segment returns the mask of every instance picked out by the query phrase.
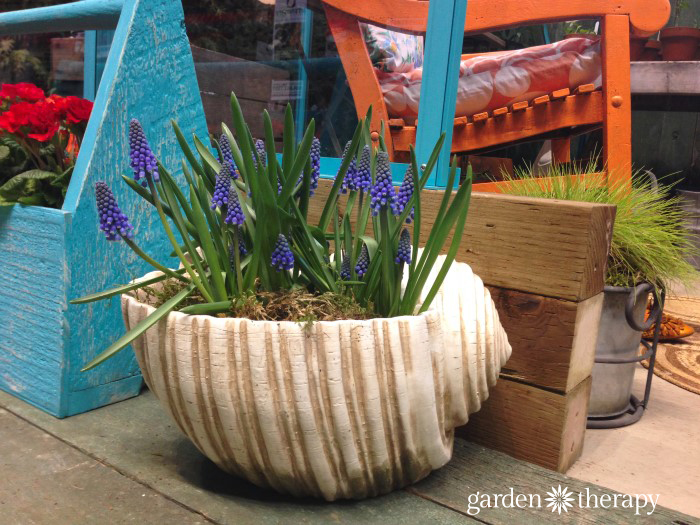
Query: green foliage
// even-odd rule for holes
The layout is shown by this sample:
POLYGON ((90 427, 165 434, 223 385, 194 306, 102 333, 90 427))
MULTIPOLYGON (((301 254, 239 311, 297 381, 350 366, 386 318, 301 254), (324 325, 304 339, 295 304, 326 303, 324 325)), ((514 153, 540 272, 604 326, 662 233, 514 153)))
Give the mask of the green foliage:
POLYGON ((586 27, 586 23, 582 21, 570 21, 564 23, 564 34, 596 34, 594 28, 590 28, 586 27))
MULTIPOLYGON (((317 223, 309 223, 308 214, 311 195, 312 165, 310 154, 316 125, 311 121, 297 144, 291 107, 286 108, 281 157, 276 154, 272 123, 267 111, 263 113, 265 155, 256 147, 236 96, 231 96, 233 130, 221 124, 240 177, 231 181, 246 220, 241 226, 226 223, 228 205, 211 207, 212 197, 226 172, 207 146, 194 136, 192 150, 176 123, 173 127, 184 155, 183 169, 188 188, 181 188, 165 167, 159 164, 159 181, 147 174, 147 189, 125 177, 128 185, 157 210, 163 229, 184 269, 177 277, 186 284, 178 295, 158 306, 153 314, 85 367, 91 369, 130 343, 152 324, 151 317, 161 318, 181 304, 191 292, 200 295, 205 304, 183 306, 186 313, 219 313, 237 309, 236 305, 260 304, 260 297, 301 290, 315 297, 335 297, 334 304, 354 304, 364 313, 386 317, 417 314, 428 309, 455 257, 462 237, 471 193, 471 168, 458 191, 446 190, 445 195, 421 253, 416 250, 422 235, 420 192, 430 178, 445 138, 442 134, 422 172, 418 167, 414 151, 410 151, 414 191, 402 211, 371 202, 369 191, 350 190, 344 207, 339 207, 339 194, 349 166, 367 144, 371 152, 371 181, 376 182, 379 168, 388 169, 387 161, 380 158, 370 139, 370 114, 359 122, 317 223), (407 264, 397 258, 400 235, 411 209, 415 209, 411 263, 407 264), (278 271, 274 263, 281 236, 286 240, 295 260, 291 269, 278 271), (419 301, 430 273, 444 247, 448 253, 445 261, 424 302, 419 301), (370 255, 365 274, 358 274, 355 268, 363 249, 370 255), (349 262, 349 274, 343 274, 341 262, 349 262), (364 235, 368 225, 375 233, 373 238, 364 235), (247 247, 247 254, 238 253, 241 242, 247 247)), ((151 279, 70 302, 81 303, 98 300, 158 282, 151 279)), ((123 238, 134 251, 160 271, 164 269, 141 251, 131 239, 123 238)), ((452 188, 457 177, 456 159, 450 169, 447 188, 452 188)), ((314 315, 302 311, 300 319, 310 320, 314 315)))
POLYGON ((659 185, 658 189, 640 172, 634 174, 632 185, 619 184, 609 187, 594 176, 587 178, 572 175, 583 173, 596 173, 596 160, 581 169, 573 170, 565 165, 554 165, 546 175, 548 179, 533 176, 531 170, 523 169, 517 170, 514 176, 505 175, 507 182, 505 192, 523 196, 607 204, 611 204, 617 207, 605 284, 616 286, 632 286, 645 281, 657 286, 666 286, 673 280, 687 282, 698 274, 686 259, 695 251, 687 230, 682 227, 686 214, 678 205, 678 199, 671 196, 672 186, 659 185))
POLYGON ((35 205, 53 207, 60 207, 65 197, 73 168, 71 166, 62 173, 57 173, 36 169, 28 170, 13 176, 0 186, 0 205, 12 205, 16 203, 28 205, 35 205))

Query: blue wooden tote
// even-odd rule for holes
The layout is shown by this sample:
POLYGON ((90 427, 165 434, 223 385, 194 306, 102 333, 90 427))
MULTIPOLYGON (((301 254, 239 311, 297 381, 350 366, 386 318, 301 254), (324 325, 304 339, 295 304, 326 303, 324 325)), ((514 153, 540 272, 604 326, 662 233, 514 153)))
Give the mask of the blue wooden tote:
POLYGON ((143 381, 132 351, 125 351, 92 371, 81 373, 80 368, 122 334, 124 328, 118 299, 84 305, 68 305, 69 300, 128 281, 145 273, 148 267, 120 242, 108 242, 99 230, 94 195, 94 182, 102 179, 111 186, 123 211, 129 216, 135 228, 135 241, 163 263, 175 264, 168 258, 171 248, 151 209, 122 182, 121 174, 130 174, 127 134, 129 119, 139 118, 160 160, 176 172, 181 157, 169 120, 175 117, 186 135, 208 136, 180 2, 171 0, 90 0, 46 8, 0 14, 0 34, 88 29, 117 29, 63 209, 17 206, 0 208, 0 388, 60 418, 138 395, 143 381))

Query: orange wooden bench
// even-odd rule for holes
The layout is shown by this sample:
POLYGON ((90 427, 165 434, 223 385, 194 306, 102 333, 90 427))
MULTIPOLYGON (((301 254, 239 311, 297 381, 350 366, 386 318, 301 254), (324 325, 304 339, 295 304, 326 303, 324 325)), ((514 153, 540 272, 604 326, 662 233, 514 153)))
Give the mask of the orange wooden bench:
MULTIPOLYGON (((631 111, 629 41, 630 32, 641 35, 649 35, 661 29, 668 20, 670 9, 668 0, 569 0, 558 2, 535 0, 524 2, 520 0, 468 0, 465 32, 480 33, 515 26, 599 17, 602 27, 602 89, 596 91, 592 84, 581 85, 573 91, 562 89, 528 102, 518 102, 510 106, 455 119, 451 152, 456 153, 477 153, 524 141, 551 139, 554 162, 570 161, 570 136, 603 127, 603 159, 608 175, 608 184, 614 180, 629 180, 631 176, 631 111)), ((325 12, 353 95, 358 115, 365 116, 369 106, 373 106, 372 135, 378 139, 382 120, 388 123, 383 133, 391 160, 405 160, 410 144, 415 144, 417 124, 408 126, 403 119, 390 119, 378 80, 364 42, 360 23, 365 22, 405 33, 424 34, 427 26, 429 2, 421 0, 323 0, 325 12)), ((477 191, 497 191, 498 183, 488 183, 484 186, 474 185, 477 191)), ((462 55, 463 60, 474 55, 462 55)))

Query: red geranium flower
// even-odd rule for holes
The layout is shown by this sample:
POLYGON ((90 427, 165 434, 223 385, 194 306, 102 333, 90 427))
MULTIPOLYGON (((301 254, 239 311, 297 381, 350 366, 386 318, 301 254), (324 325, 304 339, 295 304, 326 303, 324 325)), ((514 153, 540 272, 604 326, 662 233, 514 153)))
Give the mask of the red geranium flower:
POLYGON ((17 133, 23 136, 22 130, 21 128, 29 125, 29 116, 32 111, 34 111, 33 104, 22 101, 12 106, 0 116, 0 129, 1 129, 10 133, 17 133))
POLYGON ((32 107, 28 116, 30 131, 27 136, 41 142, 45 142, 50 140, 55 135, 59 128, 59 124, 58 115, 52 104, 42 101, 30 106, 32 107))
POLYGON ((44 91, 35 85, 30 83, 18 83, 16 84, 2 84, 2 88, 0 90, 0 98, 8 98, 13 99, 18 98, 30 102, 37 102, 45 97, 44 91))
POLYGON ((68 109, 68 102, 66 98, 58 95, 53 94, 46 98, 46 102, 52 105, 58 116, 59 120, 63 120, 66 118, 68 109))
POLYGON ((72 96, 69 96, 65 98, 67 109, 67 122, 75 124, 88 120, 94 104, 88 100, 72 96))

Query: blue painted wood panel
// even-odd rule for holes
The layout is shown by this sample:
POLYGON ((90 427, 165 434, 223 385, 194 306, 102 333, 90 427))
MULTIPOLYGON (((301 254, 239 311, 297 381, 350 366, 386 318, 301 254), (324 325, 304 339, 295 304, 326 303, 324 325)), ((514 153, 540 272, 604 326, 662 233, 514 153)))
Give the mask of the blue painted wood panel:
MULTIPOLYGON (((121 243, 109 243, 99 229, 93 189, 96 180, 106 180, 112 187, 123 211, 131 217, 139 245, 164 263, 175 264, 169 257, 170 245, 158 226, 156 214, 122 182, 121 174, 130 175, 127 134, 130 117, 139 118, 159 158, 179 176, 180 153, 169 120, 176 117, 185 133, 207 137, 206 126, 188 41, 184 29, 181 3, 173 0, 125 0, 80 153, 62 210, 18 206, 0 209, 0 263, 4 269, 0 281, 0 387, 57 416, 64 417, 136 395, 143 384, 132 351, 126 351, 92 371, 82 374, 79 369, 123 333, 124 328, 118 299, 86 305, 68 305, 67 300, 125 282, 143 274, 149 268, 121 243)), ((104 20, 95 14, 99 9, 110 11, 118 2, 109 1, 98 7, 93 0, 67 6, 62 19, 84 29, 103 27, 104 20), (80 17, 88 4, 87 20, 80 17)), ((13 26, 35 31, 30 14, 14 15, 0 14, 0 34, 13 26)), ((44 10, 36 12, 40 28, 46 19, 44 10)))
MULTIPOLYGON (((117 284, 125 283, 149 269, 125 244, 108 242, 97 228, 98 220, 93 191, 95 180, 106 180, 112 188, 122 209, 130 218, 135 228, 135 242, 166 264, 177 265, 168 255, 172 249, 158 222, 156 213, 121 180, 122 173, 131 176, 127 135, 129 119, 138 117, 160 161, 177 173, 182 157, 169 121, 175 116, 186 136, 196 132, 202 138, 208 135, 188 40, 182 28, 183 13, 180 2, 165 0, 127 0, 124 13, 116 30, 112 47, 121 53, 110 52, 95 103, 95 113, 101 119, 91 119, 86 134, 86 140, 93 144, 88 154, 80 156, 76 168, 85 177, 72 180, 64 206, 73 216, 66 247, 71 266, 69 297, 77 297, 117 284)), ((118 299, 113 299, 110 304, 105 302, 70 307, 66 315, 70 329, 71 363, 66 379, 66 388, 79 390, 114 381, 138 370, 132 352, 124 352, 93 371, 82 373, 78 369, 116 339, 124 330, 118 299)))
POLYGON ((467 5, 467 0, 437 0, 431 2, 425 39, 425 51, 418 120, 421 124, 417 127, 416 154, 420 164, 427 161, 441 132, 446 131, 445 141, 434 174, 428 183, 429 187, 445 188, 449 167, 450 148, 455 112, 460 61, 467 5))
POLYGON ((65 273, 67 269, 65 250, 66 213, 60 210, 16 205, 12 207, 0 207, 0 318, 0 388, 32 403, 46 411, 56 414, 60 412, 61 381, 65 358, 62 351, 65 345, 65 322, 66 300, 65 273))

